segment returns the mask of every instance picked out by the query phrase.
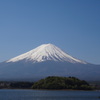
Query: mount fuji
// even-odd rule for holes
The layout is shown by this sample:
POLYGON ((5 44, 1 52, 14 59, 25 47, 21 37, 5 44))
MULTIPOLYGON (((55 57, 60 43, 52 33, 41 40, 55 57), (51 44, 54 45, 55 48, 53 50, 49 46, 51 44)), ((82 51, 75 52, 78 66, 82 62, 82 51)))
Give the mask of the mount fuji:
POLYGON ((34 63, 35 63, 38 62, 36 63, 47 61, 51 61, 64 62, 77 63, 86 64, 86 62, 76 59, 69 55, 65 53, 59 48, 52 44, 44 44, 28 52, 18 56, 7 61, 5 62, 16 62, 24 60, 26 62, 30 61, 34 63))
POLYGON ((72 76, 77 77, 81 79, 88 80, 100 80, 100 65, 96 65, 92 64, 86 62, 75 58, 64 52, 59 48, 52 44, 44 44, 28 52, 13 58, 1 63, 0 64, 0 80, 5 81, 3 80, 10 81, 33 81, 38 80, 45 77, 50 76, 72 76))

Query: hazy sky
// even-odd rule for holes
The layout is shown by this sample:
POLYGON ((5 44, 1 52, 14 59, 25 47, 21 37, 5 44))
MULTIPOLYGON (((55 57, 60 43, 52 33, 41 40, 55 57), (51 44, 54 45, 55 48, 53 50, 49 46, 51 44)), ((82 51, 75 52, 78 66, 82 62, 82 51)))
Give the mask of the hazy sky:
POLYGON ((85 61, 96 64, 100 64, 100 0, 0 0, 0 62, 7 60, 13 57, 17 56, 30 50, 42 44, 49 43, 51 43, 57 46, 67 53, 79 59, 85 60, 85 61))

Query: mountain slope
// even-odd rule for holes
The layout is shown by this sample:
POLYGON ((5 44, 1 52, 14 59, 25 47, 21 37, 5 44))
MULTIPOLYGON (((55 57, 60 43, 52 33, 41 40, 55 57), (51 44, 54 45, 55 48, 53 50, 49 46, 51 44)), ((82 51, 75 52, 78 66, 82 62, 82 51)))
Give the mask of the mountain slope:
POLYGON ((52 61, 56 61, 67 62, 65 61, 72 63, 79 63, 86 64, 86 62, 82 61, 72 57, 72 56, 69 55, 65 53, 59 48, 51 44, 44 44, 28 52, 16 57, 9 60, 6 62, 15 62, 23 60, 30 61, 34 62, 32 63, 47 61, 48 60, 52 61))
POLYGON ((11 81, 33 81, 38 80, 42 78, 44 78, 48 76, 72 76, 76 77, 80 79, 89 80, 100 80, 100 65, 98 65, 90 64, 75 58, 65 53, 59 48, 51 44, 44 44, 28 52, 13 58, 7 61, 0 63, 0 80, 11 81))

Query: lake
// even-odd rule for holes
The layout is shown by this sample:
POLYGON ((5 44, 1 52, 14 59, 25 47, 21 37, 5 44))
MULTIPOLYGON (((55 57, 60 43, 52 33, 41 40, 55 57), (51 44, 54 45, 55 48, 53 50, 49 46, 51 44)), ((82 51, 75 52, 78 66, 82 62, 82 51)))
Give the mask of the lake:
POLYGON ((57 90, 59 91, 55 90, 26 90, 22 89, 24 90, 18 89, 20 90, 14 89, 0 89, 0 100, 100 100, 100 91, 71 91, 57 90))

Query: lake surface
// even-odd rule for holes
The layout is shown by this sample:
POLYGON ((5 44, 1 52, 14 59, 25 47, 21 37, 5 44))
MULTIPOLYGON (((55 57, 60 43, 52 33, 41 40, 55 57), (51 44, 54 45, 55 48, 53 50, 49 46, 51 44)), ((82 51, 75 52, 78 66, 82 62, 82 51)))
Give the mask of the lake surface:
POLYGON ((8 89, 0 89, 0 100, 100 100, 100 91, 62 91, 64 90, 60 91, 59 89, 59 91, 53 90, 55 91, 49 90, 24 90, 8 89))

